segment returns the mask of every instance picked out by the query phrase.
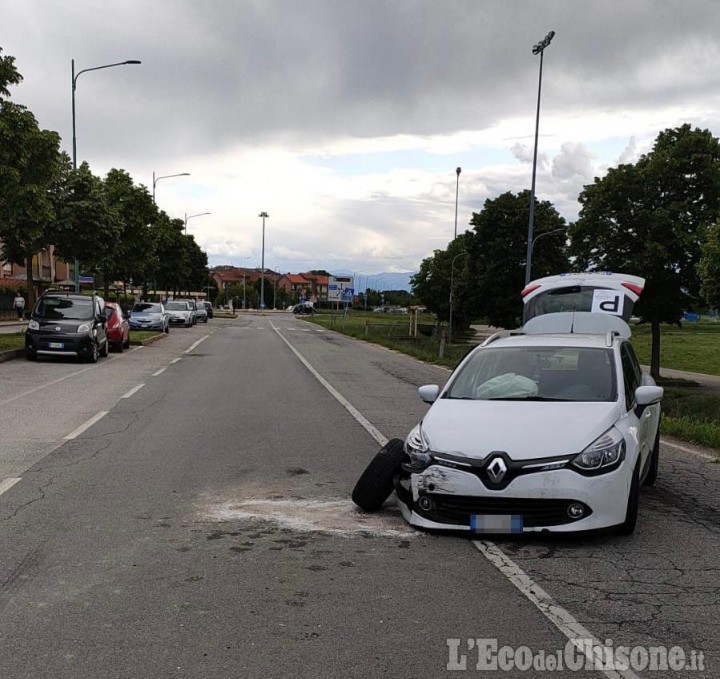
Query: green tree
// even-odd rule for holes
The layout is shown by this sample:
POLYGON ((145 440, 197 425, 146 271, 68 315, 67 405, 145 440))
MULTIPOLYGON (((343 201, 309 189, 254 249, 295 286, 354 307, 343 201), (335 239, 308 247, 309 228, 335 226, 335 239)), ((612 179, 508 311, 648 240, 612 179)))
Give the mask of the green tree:
MULTIPOLYGON (((481 212, 472 214, 473 233, 467 244, 467 266, 461 274, 461 282, 457 305, 468 315, 485 318, 490 325, 510 329, 516 327, 522 316, 521 292, 525 281, 530 192, 524 191, 517 194, 507 192, 494 199, 486 200, 481 212)), ((566 222, 549 201, 536 201, 534 221, 534 243, 532 259, 532 279, 567 272, 569 265, 566 250, 566 222)))
POLYGON ((57 218, 50 230, 57 255, 66 261, 79 260, 85 272, 94 274, 102 279, 106 286, 113 280, 115 254, 122 230, 121 219, 116 209, 110 205, 103 181, 92 173, 87 162, 83 162, 78 169, 63 172, 64 184, 56 199, 57 209, 57 218))
POLYGON ((419 272, 411 278, 411 283, 413 296, 424 304, 430 312, 436 314, 438 321, 448 321, 450 308, 450 291, 452 278, 454 295, 453 322, 454 327, 465 327, 471 319, 461 305, 456 302, 463 271, 467 264, 468 245, 473 235, 469 232, 465 232, 452 241, 445 250, 435 250, 433 256, 425 259, 421 263, 419 272))
POLYGON ((635 309, 642 321, 650 323, 652 332, 651 373, 657 379, 660 367, 660 327, 662 323, 679 324, 683 313, 698 299, 700 284, 697 268, 706 231, 717 219, 720 209, 720 143, 708 130, 693 129, 687 124, 678 128, 665 130, 659 134, 651 152, 644 155, 633 165, 621 165, 586 187, 580 195, 581 209, 579 219, 570 227, 571 251, 578 269, 611 271, 639 275, 646 279, 646 287, 635 309))
POLYGON ((127 281, 133 277, 139 282, 144 281, 153 261, 152 233, 150 225, 157 219, 158 211, 150 195, 145 187, 135 185, 130 175, 122 169, 111 169, 103 181, 103 189, 107 206, 116 215, 118 222, 118 230, 113 249, 114 255, 107 268, 109 278, 105 282, 107 295, 107 285, 116 280, 127 281))
MULTIPOLYGON (((24 107, 3 98, 0 102, 0 187, 0 241, 2 245, 2 259, 19 264, 24 264, 28 273, 28 290, 30 306, 34 301, 34 289, 32 285, 32 259, 34 254, 51 245, 48 230, 55 217, 54 206, 50 196, 58 178, 60 169, 59 136, 55 132, 40 129, 33 114, 24 107)), ((7 94, 7 85, 19 82, 20 76, 12 68, 12 58, 6 57, 0 59, 0 93, 7 94)))
POLYGON ((10 97, 9 86, 19 84, 23 79, 22 75, 18 72, 14 64, 15 58, 11 56, 2 56, 2 48, 0 48, 0 101, 10 97))
POLYGON ((709 307, 716 310, 720 308, 720 219, 708 227, 705 240, 701 246, 701 256, 698 268, 698 272, 701 283, 701 293, 709 307))

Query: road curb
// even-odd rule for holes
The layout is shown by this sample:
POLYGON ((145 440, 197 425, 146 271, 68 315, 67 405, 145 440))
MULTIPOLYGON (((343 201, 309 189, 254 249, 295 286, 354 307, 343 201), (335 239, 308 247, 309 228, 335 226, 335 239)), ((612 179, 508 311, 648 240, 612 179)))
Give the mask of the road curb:
POLYGON ((14 359, 23 357, 25 353, 24 347, 19 349, 11 350, 0 352, 0 363, 14 359))

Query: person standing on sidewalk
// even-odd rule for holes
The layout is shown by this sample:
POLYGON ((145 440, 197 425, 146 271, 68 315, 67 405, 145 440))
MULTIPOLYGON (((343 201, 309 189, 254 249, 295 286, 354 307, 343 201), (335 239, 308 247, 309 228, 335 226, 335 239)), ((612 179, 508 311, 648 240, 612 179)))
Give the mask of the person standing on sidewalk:
POLYGON ((16 295, 14 299, 13 305, 17 313, 18 320, 22 320, 23 316, 23 312, 25 307, 25 300, 20 291, 17 291, 16 295))

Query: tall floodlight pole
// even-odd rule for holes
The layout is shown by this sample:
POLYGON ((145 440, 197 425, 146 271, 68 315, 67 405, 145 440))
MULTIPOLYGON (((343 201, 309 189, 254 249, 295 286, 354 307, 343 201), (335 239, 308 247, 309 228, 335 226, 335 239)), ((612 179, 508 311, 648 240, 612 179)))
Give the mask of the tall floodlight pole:
MULTIPOLYGON (((72 153, 73 169, 77 169, 76 131, 76 113, 75 96, 77 80, 81 74, 91 71, 99 70, 124 65, 132 65, 141 64, 140 60, 130 60, 84 69, 76 73, 75 72, 74 58, 71 61, 71 80, 72 86, 71 90, 72 110, 72 153)), ((74 262, 75 274, 75 293, 79 292, 79 262, 76 257, 74 262)))
POLYGON ((175 177, 186 176, 190 176, 190 173, 185 172, 183 173, 167 175, 156 177, 154 170, 153 172, 152 191, 152 195, 153 203, 155 203, 155 197, 156 189, 155 189, 157 182, 163 179, 175 177))
POLYGON ((265 276, 264 261, 265 239, 265 222, 266 218, 269 218, 269 214, 263 210, 258 216, 262 218, 262 244, 261 267, 261 280, 260 303, 260 309, 261 311, 265 309, 264 296, 264 280, 265 276))
POLYGON ((462 171, 461 167, 457 167, 456 170, 457 179, 456 180, 456 190, 455 213, 455 219, 454 238, 457 238, 457 227, 458 207, 459 185, 459 177, 462 171))
POLYGON ((539 78, 537 104, 535 135, 532 175, 530 205, 527 244, 525 286, 531 281, 533 229, 534 225, 535 197, 536 172, 538 144, 540 107, 541 95, 542 75, 543 57, 544 51, 550 44, 555 34, 555 31, 550 31, 544 38, 533 47, 532 52, 535 55, 540 54, 539 78))

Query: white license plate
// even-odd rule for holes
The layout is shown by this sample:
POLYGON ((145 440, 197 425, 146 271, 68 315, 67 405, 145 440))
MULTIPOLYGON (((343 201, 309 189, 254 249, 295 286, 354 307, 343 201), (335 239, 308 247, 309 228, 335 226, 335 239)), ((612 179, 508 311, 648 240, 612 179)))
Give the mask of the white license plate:
POLYGON ((49 342, 49 348, 52 349, 63 349, 64 347, 64 343, 60 342, 49 342))
POLYGON ((523 532, 523 515, 480 515, 474 514, 470 516, 470 525, 471 531, 478 533, 487 533, 500 534, 519 533, 523 532))

